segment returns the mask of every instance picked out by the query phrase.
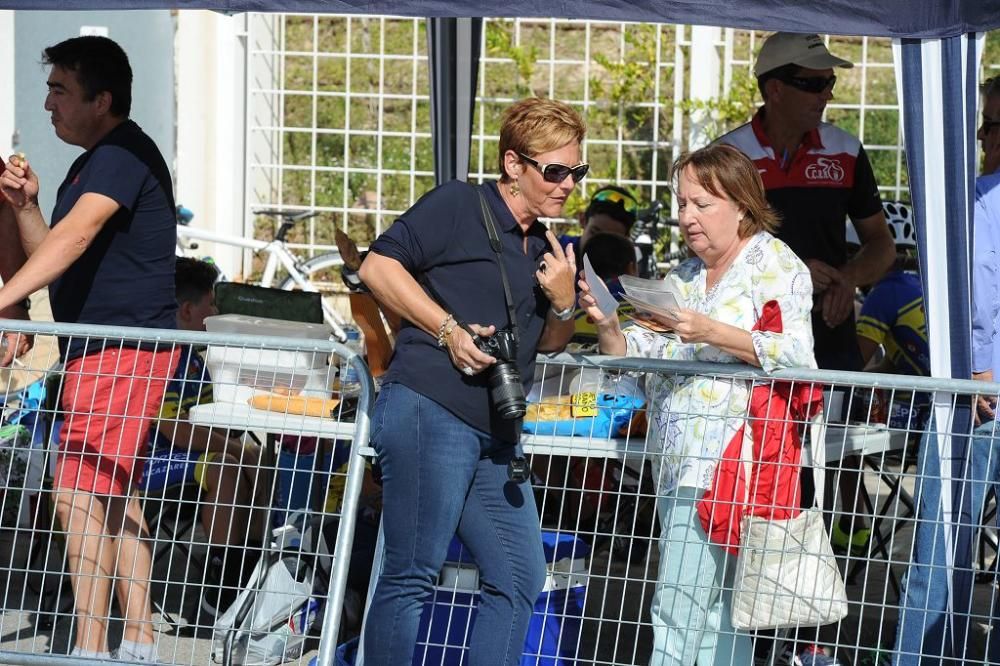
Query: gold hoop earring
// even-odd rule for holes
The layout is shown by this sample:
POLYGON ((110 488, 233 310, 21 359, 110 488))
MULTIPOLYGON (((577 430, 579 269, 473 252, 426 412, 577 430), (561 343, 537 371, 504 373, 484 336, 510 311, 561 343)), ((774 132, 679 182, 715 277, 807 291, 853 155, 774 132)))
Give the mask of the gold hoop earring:
POLYGON ((510 192, 513 197, 518 197, 521 190, 516 179, 510 184, 510 192))

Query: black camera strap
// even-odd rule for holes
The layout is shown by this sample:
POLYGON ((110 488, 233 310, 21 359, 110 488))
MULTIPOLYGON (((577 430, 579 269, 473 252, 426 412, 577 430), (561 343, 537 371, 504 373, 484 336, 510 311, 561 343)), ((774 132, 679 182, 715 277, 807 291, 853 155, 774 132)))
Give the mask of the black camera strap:
POLYGON ((483 223, 488 235, 491 247, 496 255, 496 259, 500 269, 507 308, 510 328, 515 344, 519 348, 519 337, 517 319, 506 271, 502 256, 502 242, 497 232, 495 219, 492 211, 484 196, 482 185, 477 190, 481 206, 483 223))
MULTIPOLYGON (((506 270, 502 258, 502 242, 496 229, 495 217, 489 205, 484 196, 482 186, 478 186, 476 190, 480 200, 483 226, 485 227, 491 248, 495 254, 497 263, 500 269, 510 329, 515 345, 519 347, 519 338, 518 325, 506 270)), ((475 339, 479 337, 463 319, 459 318, 457 314, 441 296, 433 286, 426 273, 421 276, 420 282, 427 288, 431 295, 438 303, 451 312, 455 322, 475 339)))

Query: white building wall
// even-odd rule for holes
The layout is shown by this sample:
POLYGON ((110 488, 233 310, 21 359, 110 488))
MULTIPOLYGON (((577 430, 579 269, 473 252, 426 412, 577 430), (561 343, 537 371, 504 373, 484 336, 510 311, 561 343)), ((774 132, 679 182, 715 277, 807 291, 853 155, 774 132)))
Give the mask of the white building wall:
POLYGON ((6 159, 11 153, 13 149, 13 137, 15 129, 14 106, 10 101, 14 99, 15 93, 14 79, 15 81, 14 14, 13 10, 0 10, 0 100, 5 100, 0 106, 0 157, 6 159))
MULTIPOLYGON (((245 105, 245 55, 243 32, 245 17, 241 15, 229 16, 207 11, 179 11, 177 15, 175 50, 177 117, 176 201, 195 212, 194 226, 240 236, 244 235, 245 105)), ((228 277, 234 277, 242 273, 242 257, 238 248, 204 243, 197 251, 199 255, 210 255, 228 277)))

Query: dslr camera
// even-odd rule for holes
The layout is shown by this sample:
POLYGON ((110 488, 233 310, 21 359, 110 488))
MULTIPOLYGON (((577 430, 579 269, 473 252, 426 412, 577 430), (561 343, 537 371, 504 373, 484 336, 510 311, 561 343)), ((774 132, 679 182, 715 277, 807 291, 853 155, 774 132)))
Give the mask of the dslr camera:
POLYGON ((497 412, 503 419, 515 419, 523 417, 526 413, 526 400, 520 375, 517 365, 517 340, 510 330, 505 329, 496 331, 492 336, 474 338, 475 344, 481 351, 494 357, 498 361, 489 368, 488 382, 490 397, 497 412))

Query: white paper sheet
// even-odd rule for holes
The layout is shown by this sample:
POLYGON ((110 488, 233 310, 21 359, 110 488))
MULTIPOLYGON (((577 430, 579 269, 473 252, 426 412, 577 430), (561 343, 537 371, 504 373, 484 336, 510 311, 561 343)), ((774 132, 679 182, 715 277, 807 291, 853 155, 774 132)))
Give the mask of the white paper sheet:
POLYGON ((672 293, 664 292, 657 298, 655 303, 625 294, 624 298, 636 307, 637 311, 652 313, 672 320, 676 319, 679 307, 672 293))
POLYGON ((618 302, 610 292, 602 279, 597 275, 592 266, 589 256, 584 255, 584 272, 586 281, 590 287, 591 293, 594 297, 598 306, 605 317, 613 316, 617 310, 618 302))

